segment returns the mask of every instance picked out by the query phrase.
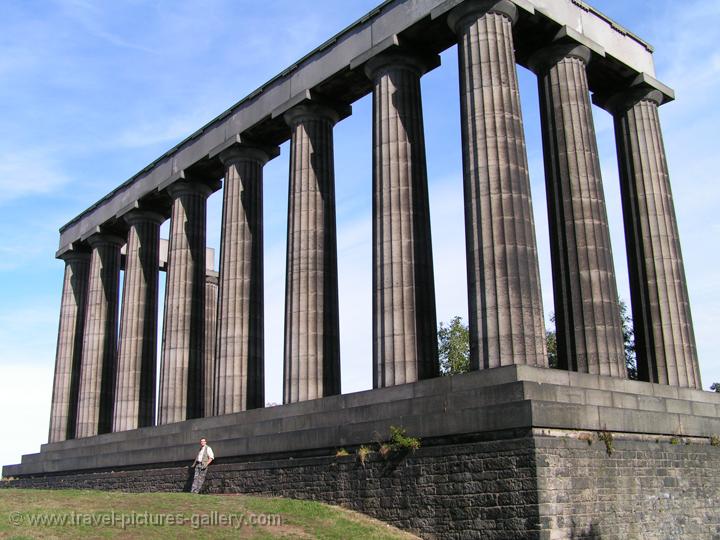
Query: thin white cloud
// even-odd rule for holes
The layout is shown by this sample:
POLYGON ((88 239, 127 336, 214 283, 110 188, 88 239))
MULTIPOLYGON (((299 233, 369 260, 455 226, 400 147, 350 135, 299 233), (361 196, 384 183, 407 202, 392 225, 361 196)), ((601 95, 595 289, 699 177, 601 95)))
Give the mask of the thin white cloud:
POLYGON ((135 50, 150 54, 157 54, 156 51, 140 44, 129 41, 121 36, 107 29, 107 25, 109 17, 107 9, 101 8, 102 4, 81 0, 64 0, 59 4, 66 16, 75 19, 84 29, 89 34, 111 45, 116 47, 135 50))
POLYGON ((0 205, 22 197, 52 194, 69 183, 69 178, 62 172, 60 162, 40 148, 29 149, 0 152, 0 205))

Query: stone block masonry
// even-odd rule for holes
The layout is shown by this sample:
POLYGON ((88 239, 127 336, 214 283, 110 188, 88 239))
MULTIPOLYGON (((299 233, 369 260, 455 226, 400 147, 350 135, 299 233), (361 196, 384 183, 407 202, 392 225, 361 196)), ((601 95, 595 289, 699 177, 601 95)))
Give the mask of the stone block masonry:
POLYGON ((611 455, 602 441, 595 440, 591 445, 581 440, 565 437, 538 436, 534 437, 540 524, 540 529, 547 532, 543 538, 661 539, 720 538, 720 514, 716 511, 720 500, 720 449, 709 442, 676 437, 646 438, 642 440, 627 439, 621 434, 613 434, 611 455))
POLYGON ((245 493, 317 500, 352 508, 428 538, 550 539, 561 538, 710 538, 720 533, 720 446, 712 446, 720 432, 720 394, 530 366, 509 366, 379 389, 212 417, 43 445, 41 453, 23 456, 22 464, 3 467, 3 487, 86 488, 131 491, 181 491, 187 488, 198 437, 206 435, 219 457, 207 476, 208 493, 245 493), (390 426, 403 426, 409 435, 422 438, 421 449, 384 459, 375 451, 362 465, 355 455, 361 444, 377 449, 377 440, 388 440, 390 426), (351 452, 349 457, 334 457, 340 446, 351 452))
MULTIPOLYGON (((375 452, 362 464, 354 453, 346 457, 334 457, 331 448, 323 455, 266 456, 258 459, 220 459, 209 471, 205 490, 209 493, 237 493, 317 500, 357 510, 427 538, 460 539, 464 538, 513 539, 598 538, 707 539, 720 535, 720 516, 716 509, 720 503, 720 449, 706 440, 663 437, 635 439, 627 434, 613 433, 612 455, 596 433, 572 431, 550 433, 538 430, 423 440, 423 446, 414 453, 396 454, 386 460, 375 452)), ((1 483, 3 487, 84 488, 138 492, 185 490, 191 477, 187 466, 169 466, 22 478, 1 483)))

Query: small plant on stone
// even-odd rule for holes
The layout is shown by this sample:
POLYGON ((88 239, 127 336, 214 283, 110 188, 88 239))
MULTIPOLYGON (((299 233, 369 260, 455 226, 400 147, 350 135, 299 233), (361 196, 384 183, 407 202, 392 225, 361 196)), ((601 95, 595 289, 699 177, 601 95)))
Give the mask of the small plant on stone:
POLYGON ((587 442, 588 446, 592 445, 593 439, 593 437, 591 433, 584 432, 579 434, 578 435, 578 440, 587 442))
POLYGON ((336 451, 335 457, 344 457, 349 455, 349 453, 345 448, 341 448, 336 451))
POLYGON ((364 445, 360 446, 357 452, 357 457, 361 464, 364 466, 367 459, 372 452, 372 449, 367 446, 364 445))
POLYGON ((420 448, 421 444, 420 439, 418 438, 408 436, 405 429, 401 427, 390 426, 391 437, 390 442, 392 450, 403 451, 409 450, 414 452, 416 450, 420 448))
POLYGON ((382 443, 379 447, 378 451, 382 458, 386 460, 389 458, 392 452, 392 448, 391 444, 387 443, 382 443))
POLYGON ((717 447, 720 446, 720 436, 716 435, 718 434, 713 434, 710 438, 710 442, 711 446, 717 447))
POLYGON ((673 436, 672 438, 671 436, 670 443, 672 445, 679 445, 681 442, 680 438, 673 436))
POLYGON ((607 431, 599 431, 597 434, 597 438, 605 444, 606 450, 608 456, 612 455, 614 451, 614 438, 612 433, 607 431))

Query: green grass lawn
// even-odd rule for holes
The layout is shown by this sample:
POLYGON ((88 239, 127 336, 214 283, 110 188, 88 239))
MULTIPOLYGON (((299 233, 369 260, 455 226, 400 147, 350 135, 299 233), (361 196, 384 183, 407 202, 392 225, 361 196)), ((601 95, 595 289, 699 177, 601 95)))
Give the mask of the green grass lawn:
POLYGON ((43 490, 0 488, 0 538, 233 538, 256 539, 290 538, 349 539, 407 539, 415 537, 356 512, 316 502, 240 495, 197 495, 186 493, 126 493, 85 490, 43 490))

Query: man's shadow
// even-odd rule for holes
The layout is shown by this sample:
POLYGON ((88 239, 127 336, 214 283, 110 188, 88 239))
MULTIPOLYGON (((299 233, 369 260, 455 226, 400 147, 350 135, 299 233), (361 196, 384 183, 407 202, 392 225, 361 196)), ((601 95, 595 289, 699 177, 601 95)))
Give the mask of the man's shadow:
POLYGON ((193 466, 188 466, 187 469, 187 477, 184 486, 183 491, 186 492, 190 492, 191 490, 194 478, 194 474, 195 470, 193 466))

